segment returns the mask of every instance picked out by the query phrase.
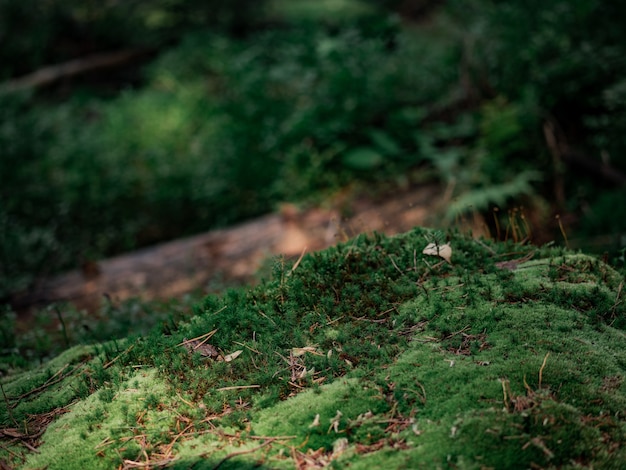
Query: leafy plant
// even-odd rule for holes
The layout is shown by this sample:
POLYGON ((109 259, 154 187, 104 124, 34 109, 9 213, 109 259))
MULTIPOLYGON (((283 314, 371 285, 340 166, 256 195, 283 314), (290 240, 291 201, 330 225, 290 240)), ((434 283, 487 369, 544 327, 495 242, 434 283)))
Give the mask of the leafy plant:
MULTIPOLYGON (((622 78, 626 65, 619 44, 624 44, 624 31, 616 26, 626 15, 625 7, 614 5, 607 12, 603 3, 595 0, 559 1, 550 3, 515 1, 502 4, 490 1, 468 2, 461 1, 450 2, 450 11, 462 19, 466 44, 465 63, 476 91, 490 99, 501 96, 483 111, 485 118, 491 115, 496 120, 483 120, 483 125, 491 126, 491 137, 487 138, 483 127, 483 145, 489 146, 492 153, 497 147, 510 149, 506 164, 496 152, 489 157, 492 169, 505 170, 510 167, 515 171, 525 162, 543 174, 545 183, 563 172, 577 176, 566 181, 567 194, 574 199, 589 182, 577 173, 576 161, 567 152, 584 154, 589 166, 601 165, 601 154, 606 158, 621 152, 624 109, 621 98, 622 78), (547 143, 542 135, 544 121, 556 122, 560 131, 561 167, 567 163, 570 167, 550 168, 547 143), (520 123, 525 131, 505 142, 499 138, 513 132, 520 123)), ((626 168, 621 160, 611 159, 611 164, 622 171, 626 168)), ((580 202, 571 201, 570 208, 580 202)))
POLYGON ((148 72, 150 85, 140 90, 130 90, 113 99, 79 97, 48 107, 23 98, 3 96, 0 140, 6 151, 0 170, 6 183, 0 190, 0 223, 15 229, 3 232, 0 249, 2 260, 2 296, 27 287, 38 277, 133 248, 231 223, 270 210, 279 201, 306 197, 343 186, 355 178, 378 182, 416 165, 422 159, 406 129, 415 128, 423 117, 419 110, 429 102, 431 95, 447 88, 454 74, 448 64, 440 63, 438 53, 445 53, 449 45, 443 41, 435 52, 432 43, 396 30, 393 49, 377 33, 352 26, 336 31, 311 24, 258 34, 252 39, 233 40, 213 33, 190 33, 180 45, 157 59, 148 72), (430 68, 427 79, 416 81, 424 67, 430 68), (415 67, 402 67, 416 56, 421 60, 415 67))

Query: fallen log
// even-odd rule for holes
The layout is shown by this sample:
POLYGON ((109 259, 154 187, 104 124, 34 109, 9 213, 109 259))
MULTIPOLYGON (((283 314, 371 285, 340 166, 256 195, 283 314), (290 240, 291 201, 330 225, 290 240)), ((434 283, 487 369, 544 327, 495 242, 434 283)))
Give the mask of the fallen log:
POLYGON ((53 303, 69 302, 79 309, 94 310, 99 307, 104 297, 119 301, 130 298, 163 299, 179 296, 198 289, 207 290, 207 286, 217 278, 229 284, 249 282, 267 259, 277 255, 298 258, 304 250, 308 252, 322 249, 362 232, 375 231, 391 234, 407 231, 414 226, 424 224, 439 192, 438 188, 428 186, 402 194, 381 203, 358 199, 342 204, 342 210, 353 215, 343 219, 339 207, 327 209, 318 208, 300 212, 294 206, 285 205, 279 213, 264 216, 235 226, 165 243, 101 261, 84 269, 79 269, 41 281, 29 291, 14 295, 10 301, 14 309, 26 313, 53 303))

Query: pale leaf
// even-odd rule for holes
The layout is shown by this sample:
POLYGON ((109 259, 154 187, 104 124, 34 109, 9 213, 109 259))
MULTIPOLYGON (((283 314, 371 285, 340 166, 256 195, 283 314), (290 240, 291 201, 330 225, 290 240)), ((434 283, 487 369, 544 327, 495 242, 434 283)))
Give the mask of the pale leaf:
POLYGON ((320 424, 320 416, 318 412, 315 417, 313 421, 308 427, 311 428, 318 427, 320 424))
POLYGON ((219 353, 215 347, 211 344, 196 340, 188 340, 184 339, 183 343, 180 344, 187 349, 190 353, 199 352, 202 356, 212 358, 217 358, 219 355, 219 353))
POLYGON ((239 356, 243 351, 244 350, 238 350, 234 352, 223 357, 225 362, 229 362, 233 360, 239 356))
POLYGON ((329 433, 332 428, 336 434, 339 432, 339 426, 341 418, 343 414, 338 409, 335 417, 330 420, 330 425, 328 431, 329 433))
POLYGON ((292 348, 291 352, 292 352, 293 356, 298 357, 303 355, 307 353, 311 353, 317 355, 322 355, 322 353, 318 352, 315 347, 309 346, 305 347, 298 347, 292 348))
POLYGON ((424 249, 422 253, 426 255, 438 256, 445 260, 449 263, 451 263, 451 259, 452 251, 450 244, 447 243, 442 245, 438 245, 434 243, 429 243, 424 249))

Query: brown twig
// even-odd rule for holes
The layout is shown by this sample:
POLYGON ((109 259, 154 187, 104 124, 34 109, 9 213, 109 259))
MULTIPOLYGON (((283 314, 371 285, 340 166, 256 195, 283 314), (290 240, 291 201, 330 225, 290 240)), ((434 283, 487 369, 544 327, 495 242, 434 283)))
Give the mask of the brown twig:
POLYGON ((114 358, 105 364, 104 364, 103 368, 106 369, 110 367, 112 365, 121 357, 129 352, 133 349, 135 345, 133 344, 124 351, 114 358))
POLYGON ((621 303, 620 298, 620 297, 624 283, 625 282, 621 281, 618 287, 618 291, 616 297, 616 299, 611 309, 611 310, 613 321, 611 322, 611 326, 615 321, 616 315, 616 310, 617 306, 621 303))
POLYGON ((272 443, 278 440, 274 438, 270 438, 265 442, 258 446, 251 449, 233 452, 227 455, 213 467, 213 470, 216 470, 228 460, 234 457, 251 453, 255 452, 272 443))
POLYGON ((569 249, 569 244, 568 239, 559 214, 558 214, 554 217, 557 219, 559 227, 564 239, 566 247, 567 248, 569 249))
POLYGON ((65 374, 59 375, 63 371, 71 364, 67 364, 63 367, 42 385, 23 394, 17 397, 13 398, 16 402, 11 405, 11 408, 15 408, 19 403, 23 399, 27 397, 40 392, 51 386, 56 384, 60 382, 77 371, 80 368, 85 364, 81 363, 73 369, 65 374))
POLYGON ((131 49, 116 52, 96 54, 89 56, 73 60, 60 64, 44 67, 32 73, 6 82, 0 85, 0 93, 10 93, 29 89, 47 85, 59 80, 99 69, 114 67, 126 63, 142 54, 146 52, 145 50, 131 49))
POLYGON ((256 385, 252 385, 234 386, 224 387, 216 389, 216 391, 225 391, 242 389, 259 388, 262 386, 258 385, 254 384, 256 385))
POLYGON ((7 408, 8 413, 11 420, 15 425, 17 427, 19 427, 19 425, 12 413, 11 408, 8 397, 7 396, 4 390, 2 383, 0 383, 0 389, 2 392, 7 408))
POLYGON ((404 275, 404 273, 397 265, 394 261, 391 255, 388 255, 388 256, 391 261, 391 262, 397 271, 402 275, 404 275))
POLYGON ((208 340, 219 330, 215 329, 207 333, 191 339, 185 340, 177 345, 180 346, 186 346, 192 343, 192 349, 195 350, 202 346, 208 340))
POLYGON ((507 412, 510 412, 510 404, 511 396, 510 385, 509 381, 505 379, 501 379, 502 388, 503 392, 503 401, 507 412))
POLYGON ((293 273, 297 268, 302 260, 306 252, 307 248, 306 245, 303 249, 301 254, 296 262, 291 269, 290 274, 294 274, 293 273))
POLYGON ((232 342, 235 344, 237 344, 248 349, 249 350, 257 354, 262 354, 261 352, 253 348, 252 348, 245 344, 241 342, 235 341, 232 342))
POLYGON ((550 353, 548 351, 545 356, 541 367, 539 371, 539 377, 538 388, 540 388, 542 387, 542 383, 543 371, 546 365, 548 357, 550 353))
POLYGON ((445 340, 449 339, 459 334, 461 334, 470 329, 470 325, 467 325, 467 326, 460 330, 456 332, 450 334, 443 338, 445 340))
POLYGON ((473 241, 477 243, 487 250, 493 255, 496 255, 497 253, 491 247, 487 246, 484 242, 479 239, 473 239, 473 241))
POLYGON ((191 427, 192 429, 194 425, 193 423, 188 425, 185 429, 175 436, 173 440, 166 446, 164 451, 163 454, 168 456, 170 455, 174 445, 178 439, 184 435, 191 427))

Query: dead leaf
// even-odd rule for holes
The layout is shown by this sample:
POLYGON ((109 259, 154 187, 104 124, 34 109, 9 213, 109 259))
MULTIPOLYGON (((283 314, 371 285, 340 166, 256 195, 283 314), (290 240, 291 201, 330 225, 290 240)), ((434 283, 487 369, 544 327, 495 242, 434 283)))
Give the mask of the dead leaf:
POLYGON ((450 244, 448 243, 442 245, 438 245, 434 243, 429 243, 424 249, 422 253, 427 255, 438 256, 445 260, 449 263, 451 263, 451 259, 452 251, 450 244))
POLYGON ((7 428, 0 430, 0 434, 1 433, 8 437, 19 438, 28 437, 28 435, 26 435, 14 428, 7 428))
POLYGON ((338 457, 348 449, 349 443, 348 439, 346 438, 339 438, 333 442, 333 449, 331 457, 334 459, 338 458, 338 457))
POLYGON ((243 351, 244 350, 238 350, 234 352, 225 356, 224 356, 223 360, 226 362, 230 362, 239 356, 243 351))
POLYGON ((300 373, 298 377, 299 379, 303 379, 308 375, 314 375, 315 373, 315 369, 314 367, 309 370, 308 371, 306 367, 304 367, 302 371, 300 373))
POLYGON ((364 421, 364 420, 372 418, 374 415, 371 411, 372 410, 368 410, 367 412, 360 414, 357 418, 357 422, 364 421))
POLYGON ((339 426, 342 415, 343 415, 341 411, 337 410, 335 417, 330 420, 330 425, 328 430, 328 434, 332 428, 336 434, 339 432, 339 426))
POLYGON ((204 357, 215 358, 219 357, 219 353, 216 348, 212 345, 208 343, 203 343, 202 341, 194 340, 188 340, 184 339, 182 345, 191 353, 198 352, 204 357))
POLYGON ((355 449, 357 454, 364 454, 368 453, 375 452, 383 448, 387 443, 386 439, 382 439, 372 444, 368 445, 357 443, 355 449))
POLYGON ((306 346, 308 347, 296 347, 291 349, 293 355, 297 357, 301 356, 307 353, 309 353, 322 356, 323 354, 317 351, 315 347, 311 346, 306 346))
POLYGON ((320 417, 319 413, 317 414, 316 414, 314 419, 312 423, 307 427, 311 428, 318 427, 320 424, 320 417))

